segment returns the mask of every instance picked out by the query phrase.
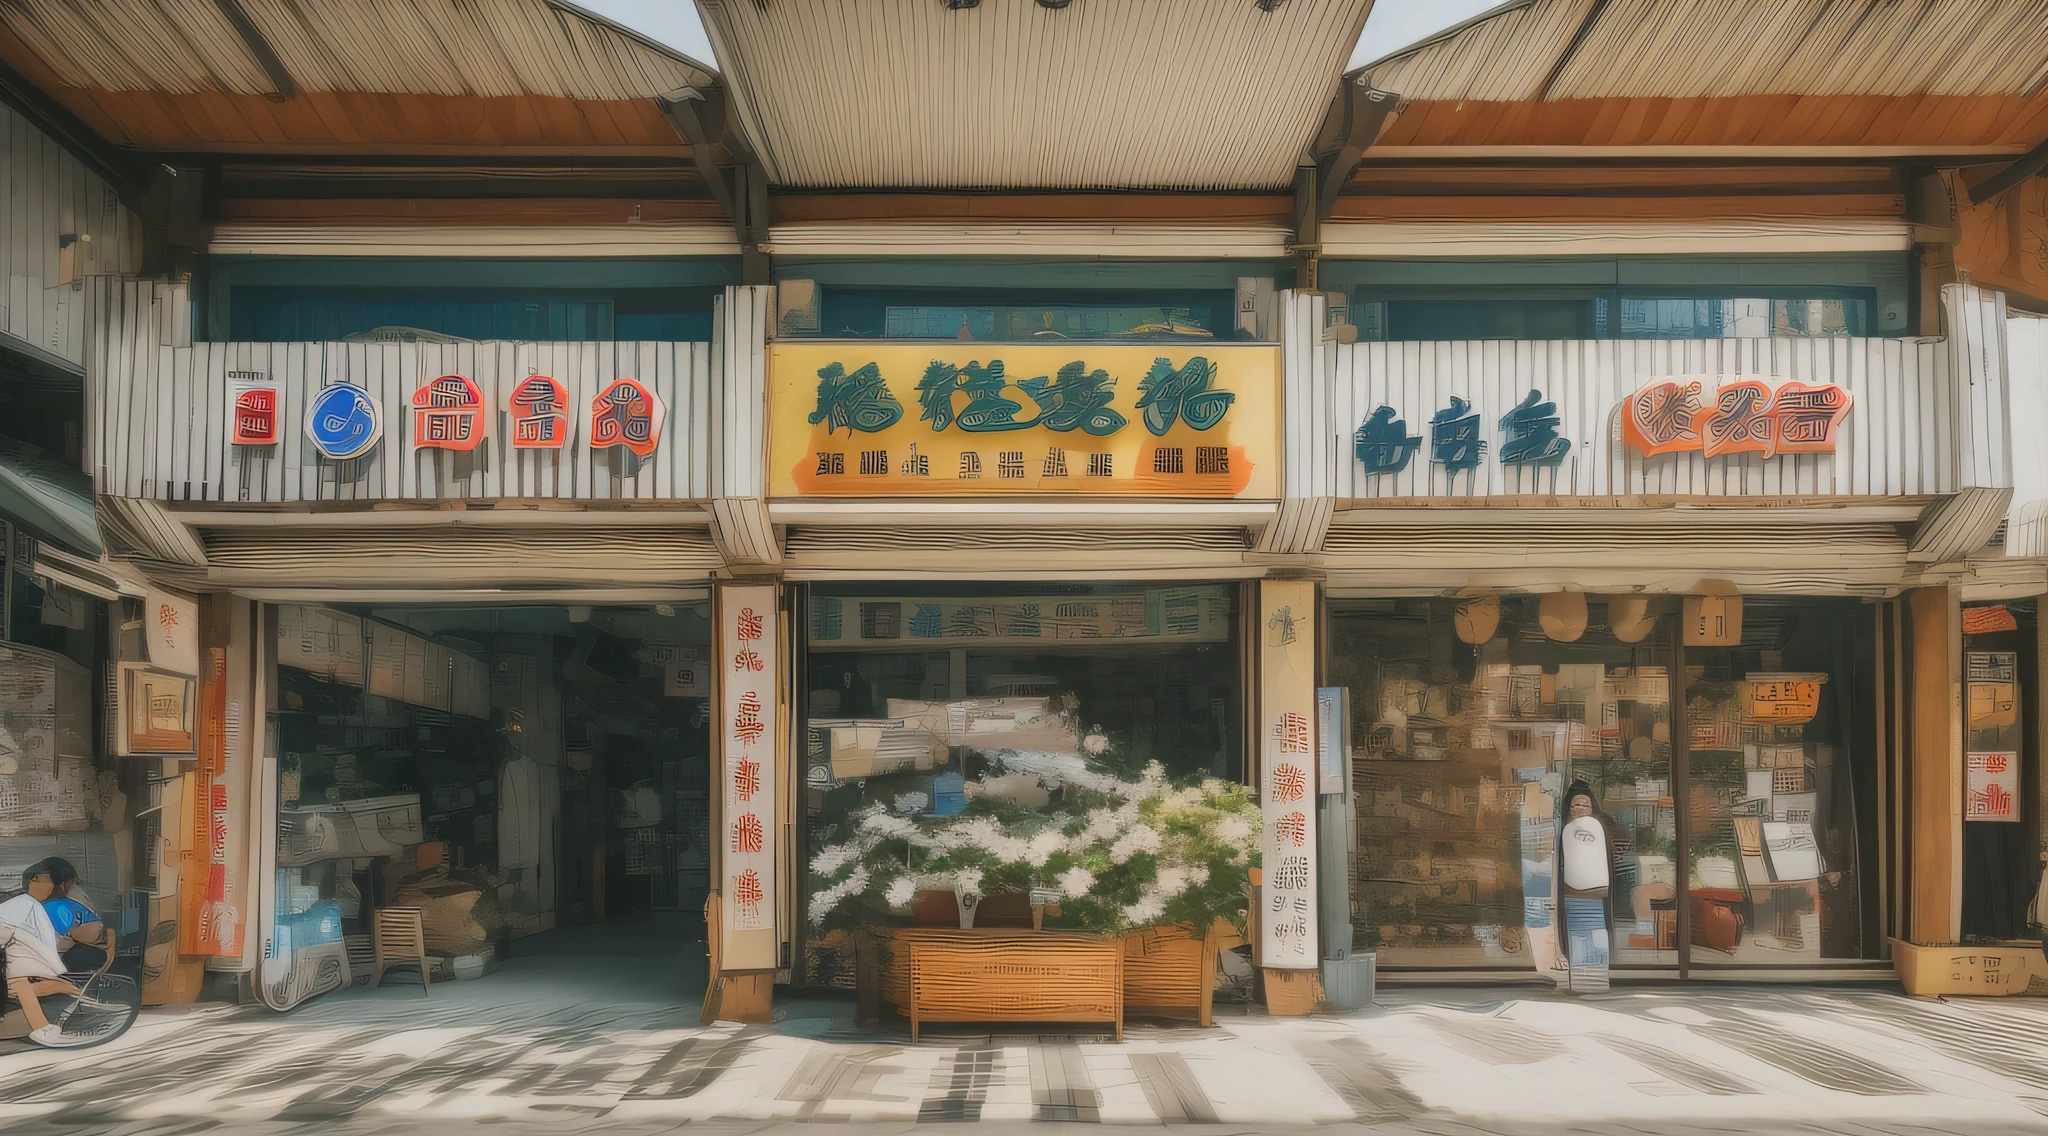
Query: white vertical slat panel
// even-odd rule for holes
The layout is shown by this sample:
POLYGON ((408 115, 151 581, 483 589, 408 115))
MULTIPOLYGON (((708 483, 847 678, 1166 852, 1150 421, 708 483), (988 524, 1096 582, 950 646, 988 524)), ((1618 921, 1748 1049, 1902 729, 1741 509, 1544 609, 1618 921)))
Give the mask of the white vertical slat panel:
POLYGON ((673 471, 673 449, 683 424, 676 416, 679 403, 672 354, 664 356, 653 343, 635 342, 627 345, 637 362, 627 377, 639 378, 657 391, 664 408, 664 421, 662 433, 654 453, 641 463, 633 482, 633 496, 637 499, 648 499, 658 496, 668 496, 667 478, 673 471))
POLYGON ((138 402, 136 388, 141 379, 141 367, 132 342, 130 321, 136 284, 122 282, 109 289, 107 367, 114 379, 103 408, 107 423, 102 432, 104 457, 109 470, 107 492, 140 497, 135 454, 129 443, 128 429, 133 411, 138 402))
MULTIPOLYGON (((217 501, 222 499, 226 456, 231 447, 227 419, 227 385, 225 373, 197 366, 197 355, 189 350, 181 353, 192 358, 191 372, 194 377, 195 397, 202 400, 195 417, 200 430, 194 453, 195 475, 204 484, 197 497, 204 500, 217 501)), ((181 322, 185 325, 189 339, 189 302, 180 304, 181 322)))
POLYGON ((712 359, 710 345, 701 341, 685 344, 689 361, 691 381, 690 430, 692 445, 687 486, 681 495, 692 500, 708 499, 712 494, 712 463, 715 450, 713 442, 716 426, 711 407, 713 384, 711 380, 712 359))
MULTIPOLYGON (((624 479, 621 473, 625 459, 625 453, 602 453, 587 444, 583 454, 591 469, 585 481, 588 499, 615 500, 624 495, 624 479)), ((619 377, 614 353, 589 343, 571 344, 578 370, 585 375, 591 398, 602 392, 619 377)), ((582 402, 585 415, 589 413, 590 397, 582 402)))
POLYGON ((587 400, 579 400, 580 389, 570 368, 570 360, 559 344, 540 344, 535 349, 537 371, 563 382, 567 400, 565 411, 569 420, 570 442, 561 450, 535 451, 531 454, 527 492, 534 497, 573 498, 578 481, 574 467, 588 439, 587 400))
POLYGON ((447 483, 448 451, 420 446, 412 400, 415 393, 435 377, 452 369, 452 361, 447 358, 451 346, 437 343, 412 344, 415 364, 404 376, 404 382, 396 393, 403 408, 401 416, 406 425, 406 444, 400 454, 412 483, 406 494, 407 498, 439 499, 450 495, 447 483))
POLYGON ((203 376, 195 383, 191 354, 160 346, 159 351, 169 357, 169 397, 167 418, 164 424, 168 443, 162 468, 168 485, 167 497, 172 500, 190 500, 193 480, 192 465, 195 455, 195 442, 203 443, 203 426, 198 420, 198 400, 194 390, 203 391, 205 384, 203 376))
POLYGON ((774 301, 772 286, 733 286, 725 289, 715 315, 716 372, 711 380, 718 385, 712 408, 717 421, 718 450, 713 467, 718 473, 712 496, 758 498, 764 495, 763 456, 765 437, 765 353, 774 301))
MULTIPOLYGON (((104 337, 108 322, 105 316, 105 280, 95 279, 87 281, 85 311, 86 335, 82 353, 88 378, 83 391, 83 421, 81 433, 81 453, 82 463, 97 492, 105 491, 102 429, 108 371, 104 337)), ((0 121, 0 152, 4 152, 6 123, 0 121)))
POLYGON ((0 178, 0 331, 72 364, 85 367, 88 339, 98 331, 86 325, 88 309, 105 312, 87 293, 87 278, 121 272, 125 261, 133 257, 133 214, 120 204, 112 188, 10 106, 0 105, 0 163, 7 175, 0 178), (59 239, 67 233, 78 238, 72 246, 75 286, 65 285, 59 239))
MULTIPOLYGON (((266 481, 277 462, 276 453, 288 450, 292 443, 293 426, 285 415, 281 393, 288 378, 291 358, 287 357, 273 360, 272 380, 278 384, 280 392, 277 408, 278 444, 270 447, 234 447, 227 444, 228 431, 226 421, 221 424, 221 443, 216 454, 209 455, 209 462, 220 463, 212 500, 232 502, 268 500, 266 481)), ((228 409, 226 368, 213 368, 212 344, 202 341, 194 344, 191 353, 194 373, 206 375, 209 391, 218 386, 223 393, 213 409, 215 413, 225 418, 228 409)))
POLYGON ((1283 322, 1280 396, 1283 418, 1280 496, 1294 498, 1324 497, 1332 493, 1331 479, 1337 464, 1337 430, 1330 413, 1330 369, 1334 362, 1334 349, 1323 344, 1322 328, 1326 320, 1327 300, 1323 295, 1286 290, 1279 294, 1283 322))
POLYGON ((502 452, 495 466, 494 487, 501 498, 529 498, 535 496, 529 485, 532 468, 529 452, 510 446, 512 423, 507 402, 511 391, 530 374, 540 374, 536 345, 526 342, 513 344, 498 393, 490 408, 494 428, 493 437, 504 441, 502 452))
POLYGON ((1315 455, 1315 427, 1310 414, 1310 388, 1314 383, 1312 354, 1316 345, 1305 327, 1313 310, 1312 296, 1294 290, 1282 290, 1277 298, 1281 317, 1281 369, 1279 398, 1283 415, 1281 464, 1279 492, 1282 497, 1301 495, 1298 488, 1311 482, 1315 455))
POLYGON ((477 427, 485 432, 486 459, 473 485, 472 496, 484 499, 505 498, 504 481, 511 449, 507 422, 502 419, 502 408, 505 398, 521 376, 517 373, 518 344, 507 342, 488 343, 485 359, 480 361, 477 378, 482 398, 477 427))
POLYGON ((408 399, 428 364, 422 357, 423 348, 434 346, 411 343, 394 344, 397 350, 395 366, 388 366, 383 376, 383 400, 392 429, 388 429, 379 448, 385 461, 397 468, 399 479, 398 498, 410 500, 420 498, 421 490, 418 462, 413 457, 413 441, 408 399))
POLYGON ((1871 458, 1873 466, 1883 469, 1888 493, 1917 493, 1922 487, 1919 475, 1920 457, 1917 445, 1908 445, 1908 438, 1912 436, 1910 424, 1922 416, 1925 408, 1916 401, 1908 402, 1904 394, 1907 387, 1905 376, 1913 372, 1924 354, 1920 351, 1900 342, 1896 351, 1888 352, 1882 386, 1878 391, 1885 432, 1880 440, 1882 449, 1871 458), (1890 461, 1879 455, 1896 455, 1890 461))
POLYGON ((668 415, 662 440, 655 453, 650 496, 668 499, 684 496, 678 485, 678 469, 687 469, 690 424, 684 415, 689 396, 686 368, 678 366, 678 354, 674 343, 643 342, 635 345, 643 359, 650 359, 661 376, 664 403, 668 415))
POLYGON ((2041 555, 2048 552, 2043 540, 2043 510, 2038 503, 2048 500, 2048 450, 2035 441, 2041 423, 2048 420, 2048 318, 2009 313, 2006 327, 2009 404, 2013 422, 2021 424, 2022 440, 2011 452, 2014 493, 2009 519, 2016 530, 2023 521, 2031 527, 2024 541, 2017 535, 2007 538, 2008 554, 2041 555))
POLYGON ((1957 394, 1958 448, 1956 473, 1962 486, 1997 486, 2010 484, 2009 434, 2010 410, 2006 379, 2006 317, 2003 293, 1989 292, 1967 283, 1944 286, 1941 296, 1951 333, 1953 381, 1957 394))

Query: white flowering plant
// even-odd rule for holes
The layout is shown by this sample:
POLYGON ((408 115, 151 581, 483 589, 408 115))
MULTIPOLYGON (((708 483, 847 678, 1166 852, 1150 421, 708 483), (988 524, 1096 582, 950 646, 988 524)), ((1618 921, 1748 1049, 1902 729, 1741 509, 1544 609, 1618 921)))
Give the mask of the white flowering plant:
POLYGON ((1058 903, 1060 913, 1046 918, 1046 925, 1113 933, 1144 925, 1187 923, 1203 929, 1220 916, 1236 924, 1247 902, 1250 869, 1258 864, 1261 813, 1248 788, 1211 778, 1174 783, 1155 761, 1134 774, 1092 734, 1079 754, 988 752, 982 784, 1030 773, 1049 791, 1046 805, 1021 807, 992 792, 970 791, 965 812, 951 816, 908 815, 878 801, 819 831, 810 867, 810 919, 822 929, 895 922, 920 889, 982 894, 1035 892, 1058 903))

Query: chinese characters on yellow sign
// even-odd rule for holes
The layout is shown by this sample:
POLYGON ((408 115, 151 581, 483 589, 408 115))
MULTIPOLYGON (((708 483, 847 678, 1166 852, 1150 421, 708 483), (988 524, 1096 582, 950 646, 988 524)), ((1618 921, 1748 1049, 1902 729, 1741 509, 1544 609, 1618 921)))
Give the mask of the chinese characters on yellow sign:
POLYGON ((770 347, 768 370, 771 408, 770 493, 774 496, 910 496, 1056 493, 1169 497, 1271 497, 1277 495, 1278 348, 1263 346, 964 345, 960 347, 778 342, 770 347))

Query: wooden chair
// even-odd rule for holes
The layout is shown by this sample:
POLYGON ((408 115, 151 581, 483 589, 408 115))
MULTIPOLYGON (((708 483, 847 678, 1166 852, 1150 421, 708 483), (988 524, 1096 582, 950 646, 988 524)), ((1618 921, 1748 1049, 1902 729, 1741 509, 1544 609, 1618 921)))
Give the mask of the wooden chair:
POLYGON ((373 920, 374 967, 370 985, 378 988, 387 969, 395 965, 415 965, 419 968, 424 996, 429 985, 431 967, 424 943, 423 911, 416 907, 388 907, 375 910, 373 920))

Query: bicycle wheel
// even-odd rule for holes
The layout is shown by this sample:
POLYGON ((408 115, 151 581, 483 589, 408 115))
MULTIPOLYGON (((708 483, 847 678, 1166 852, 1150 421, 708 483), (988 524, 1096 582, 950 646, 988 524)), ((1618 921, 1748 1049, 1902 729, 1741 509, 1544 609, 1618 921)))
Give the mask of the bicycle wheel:
POLYGON ((65 1047, 88 1047, 107 1043, 126 1033, 140 1015, 140 989, 132 979, 122 975, 97 974, 90 976, 73 976, 72 981, 81 989, 77 996, 53 995, 44 1000, 51 1023, 58 1025, 65 1047))

